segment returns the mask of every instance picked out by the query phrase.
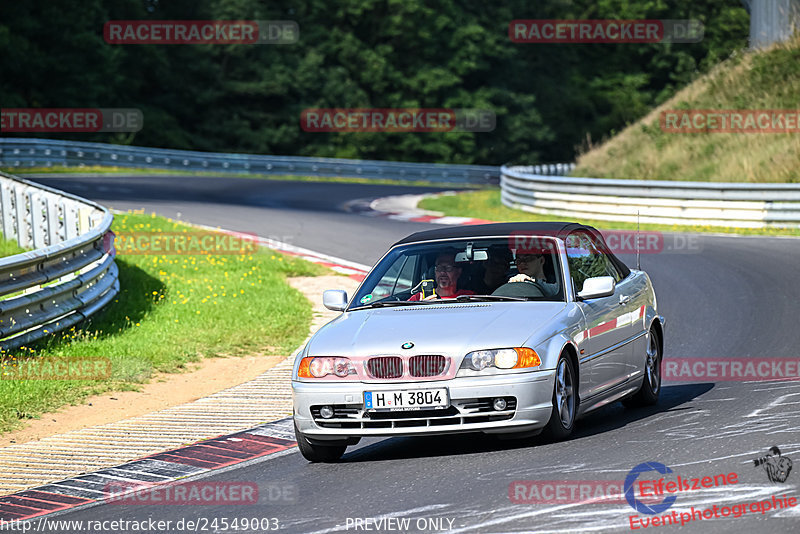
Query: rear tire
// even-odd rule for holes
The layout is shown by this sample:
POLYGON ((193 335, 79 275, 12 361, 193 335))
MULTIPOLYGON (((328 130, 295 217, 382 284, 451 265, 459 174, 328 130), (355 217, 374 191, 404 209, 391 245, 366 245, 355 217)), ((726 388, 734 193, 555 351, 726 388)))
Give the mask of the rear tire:
POLYGON ((658 402, 659 396, 661 389, 661 375, 662 351, 657 332, 651 327, 648 337, 647 348, 645 354, 645 371, 642 384, 639 390, 630 397, 622 400, 623 405, 627 408, 635 408, 654 405, 658 402))
POLYGON ((566 439, 573 431, 578 404, 577 399, 577 384, 572 360, 566 354, 562 354, 557 362, 552 401, 553 407, 551 416, 544 430, 544 434, 552 441, 558 441, 566 439))
POLYGON ((320 445, 312 443, 299 431, 295 422, 294 426, 296 439, 300 451, 303 457, 310 462, 320 462, 327 463, 339 461, 348 446, 339 444, 331 445, 320 445))

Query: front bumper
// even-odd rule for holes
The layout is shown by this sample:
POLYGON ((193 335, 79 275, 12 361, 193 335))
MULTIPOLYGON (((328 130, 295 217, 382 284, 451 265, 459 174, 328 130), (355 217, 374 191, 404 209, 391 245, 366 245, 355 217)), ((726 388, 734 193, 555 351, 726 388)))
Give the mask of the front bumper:
POLYGON ((368 383, 364 382, 292 382, 295 424, 302 434, 316 440, 335 440, 350 437, 447 434, 461 432, 509 433, 524 432, 543 428, 549 420, 552 410, 554 370, 479 377, 464 377, 441 381, 368 383), (445 412, 394 412, 374 415, 364 412, 363 393, 369 391, 429 389, 448 387, 451 407, 445 412), (513 411, 510 406, 504 411, 483 410, 480 400, 497 397, 512 398, 516 400, 513 411), (337 414, 330 419, 315 418, 312 408, 323 405, 335 406, 337 414))

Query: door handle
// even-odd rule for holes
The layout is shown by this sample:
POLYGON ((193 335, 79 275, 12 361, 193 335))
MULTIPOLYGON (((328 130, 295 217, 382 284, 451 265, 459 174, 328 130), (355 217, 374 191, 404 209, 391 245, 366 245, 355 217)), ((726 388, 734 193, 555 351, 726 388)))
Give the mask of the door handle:
POLYGON ((631 298, 630 296, 620 295, 619 304, 619 305, 623 305, 628 303, 629 302, 631 298))

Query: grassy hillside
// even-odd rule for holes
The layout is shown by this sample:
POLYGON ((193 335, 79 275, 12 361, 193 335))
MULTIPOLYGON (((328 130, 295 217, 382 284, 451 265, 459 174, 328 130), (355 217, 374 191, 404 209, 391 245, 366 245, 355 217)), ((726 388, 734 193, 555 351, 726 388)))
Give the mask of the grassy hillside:
POLYGON ((710 73, 684 89, 662 105, 612 139, 582 155, 573 176, 674 180, 758 182, 800 182, 800 133, 668 133, 662 130, 659 120, 661 111, 679 109, 800 110, 800 36, 792 41, 759 53, 741 53, 722 63, 710 73))

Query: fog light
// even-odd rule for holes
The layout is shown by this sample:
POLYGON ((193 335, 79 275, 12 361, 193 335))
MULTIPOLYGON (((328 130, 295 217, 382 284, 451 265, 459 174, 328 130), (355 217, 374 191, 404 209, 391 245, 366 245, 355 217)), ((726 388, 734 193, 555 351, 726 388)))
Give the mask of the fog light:
POLYGON ((495 411, 503 411, 507 407, 507 403, 505 399, 503 398, 495 398, 493 401, 493 407, 495 411))
POLYGON ((333 417, 334 413, 333 407, 325 405, 327 406, 322 406, 320 409, 320 415, 322 418, 329 419, 333 417))

